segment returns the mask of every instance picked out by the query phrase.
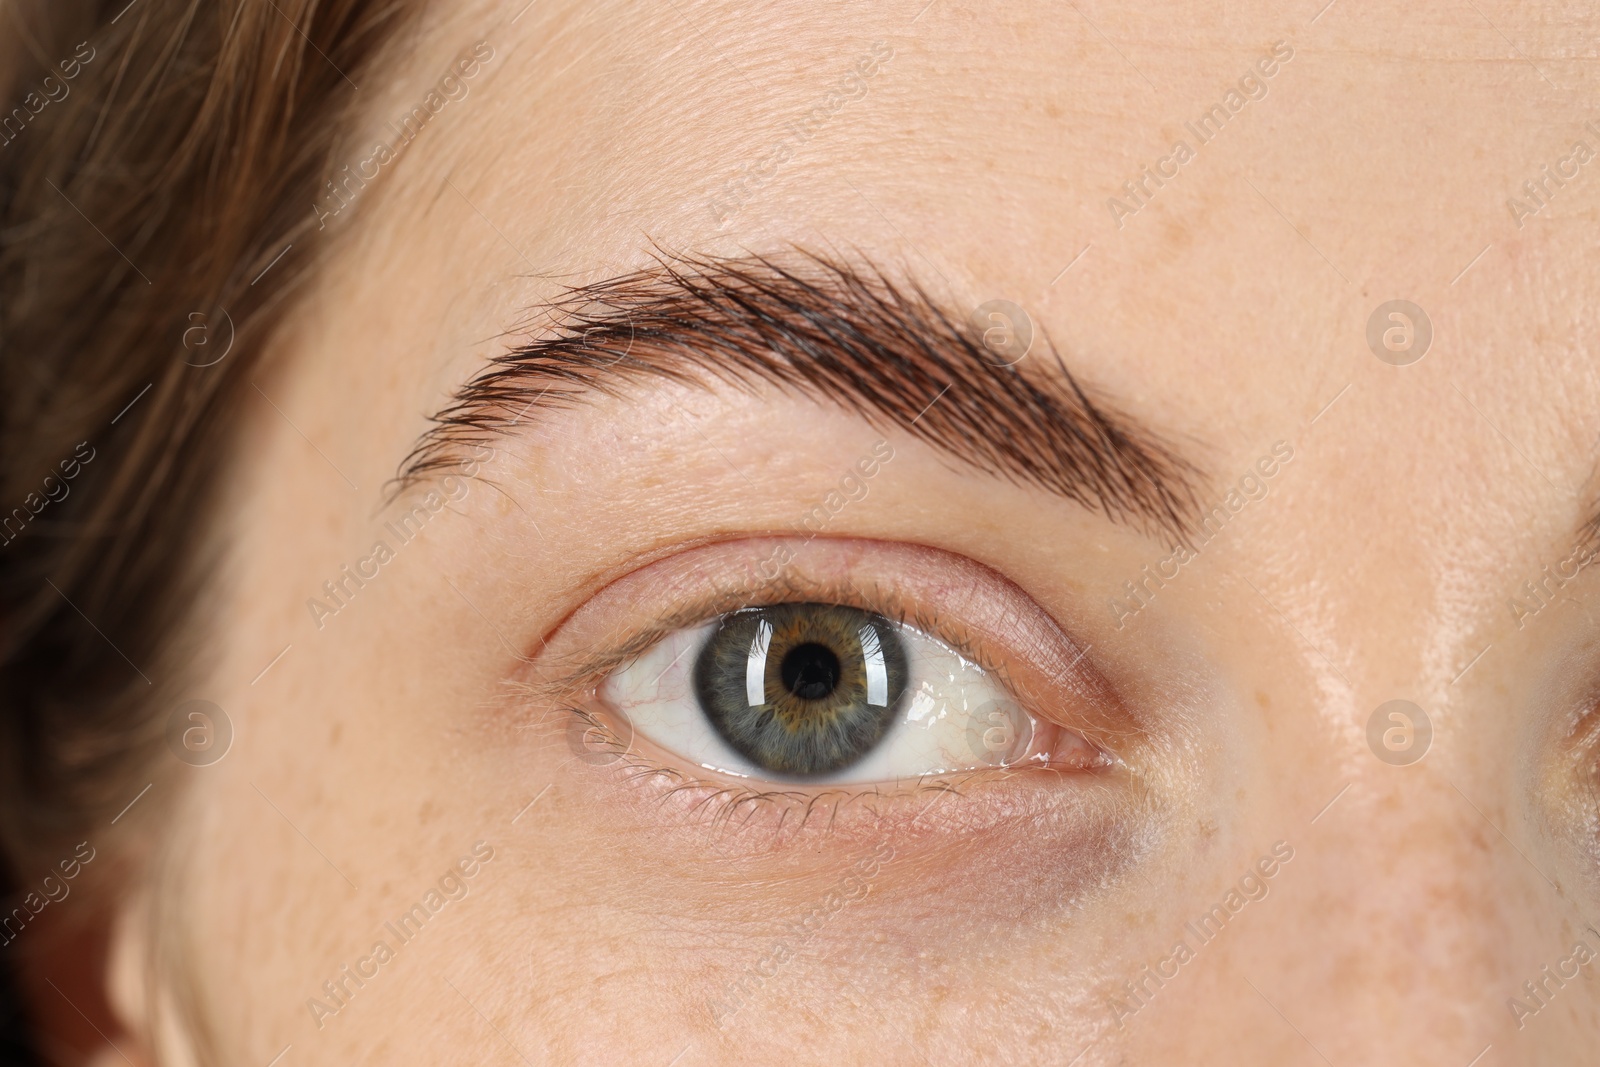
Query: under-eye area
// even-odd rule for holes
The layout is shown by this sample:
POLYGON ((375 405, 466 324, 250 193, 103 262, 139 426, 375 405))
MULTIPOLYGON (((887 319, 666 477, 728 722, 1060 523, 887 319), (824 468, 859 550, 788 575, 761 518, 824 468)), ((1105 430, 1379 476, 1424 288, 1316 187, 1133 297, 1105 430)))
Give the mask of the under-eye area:
POLYGON ((596 862, 645 846, 653 857, 649 880, 661 899, 696 900, 692 913, 663 907, 708 938, 759 920, 803 885, 826 882, 863 851, 892 852, 857 903, 821 937, 835 951, 860 951, 860 938, 871 937, 870 956, 905 964, 935 945, 942 951, 991 951, 997 945, 1026 941, 1040 926, 1073 920, 1145 862, 1167 826, 1168 800, 1136 785, 1133 775, 1084 743, 1077 766, 983 767, 888 781, 824 784, 732 776, 708 767, 697 767, 616 718, 611 710, 593 703, 560 708, 558 714, 573 716, 594 759, 568 759, 562 780, 598 805, 587 849, 596 862), (706 864, 715 864, 716 878, 706 879, 706 864), (940 885, 939 894, 928 894, 929 879, 940 885))

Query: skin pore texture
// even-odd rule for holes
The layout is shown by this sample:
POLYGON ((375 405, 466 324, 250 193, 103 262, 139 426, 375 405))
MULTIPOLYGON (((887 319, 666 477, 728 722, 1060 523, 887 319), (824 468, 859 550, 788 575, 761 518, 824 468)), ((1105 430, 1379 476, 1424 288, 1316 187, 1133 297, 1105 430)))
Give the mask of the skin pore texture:
MULTIPOLYGON (((170 768, 118 830, 152 843, 107 955, 118 1042, 95 1062, 268 1064, 437 1063, 1079 1063, 1468 1064, 1578 1063, 1600 1030, 1600 994, 1573 946, 1600 946, 1600 864, 1592 727, 1600 596, 1585 570, 1529 615, 1524 584, 1570 555, 1594 509, 1600 382, 1588 309, 1600 298, 1594 179, 1583 169, 1536 205, 1522 189, 1591 134, 1595 18, 1583 8, 1232 4, 1062 5, 544 2, 444 5, 369 93, 371 128, 347 146, 351 162, 480 41, 493 51, 469 89, 327 224, 321 271, 284 317, 215 536, 226 546, 192 694, 227 709, 237 738, 222 762, 170 768), (1062 387, 1064 365, 1088 394, 1184 459, 1203 511, 1250 477, 1249 499, 1136 603, 1126 587, 1174 555, 1174 537, 951 457, 914 424, 766 380, 629 378, 606 395, 509 411, 465 479, 422 478, 391 502, 390 481, 435 412, 492 359, 529 340, 532 310, 578 286, 687 257, 795 257, 797 248, 921 289, 956 320, 993 298, 1026 308, 1037 338, 1014 372, 1062 387), (597 683, 629 641, 692 610, 755 569, 787 538, 798 601, 859 596, 971 652, 1038 714, 1116 755, 1113 767, 1023 768, 869 786, 745 785, 641 745, 624 761, 572 743, 576 677, 597 683), (1425 308, 1434 336, 1422 360, 1396 367, 1368 347, 1368 318, 1394 298, 1425 308), (1367 736, 1373 710, 1398 698, 1427 709, 1432 748, 1409 767, 1379 759, 1367 736), (808 546, 794 530, 882 440, 893 453, 808 546), (337 603, 323 589, 363 559, 364 585, 337 603), (422 503, 427 524, 404 544, 385 526, 422 503), (427 920, 402 940, 389 927, 421 901, 427 920), (1217 103, 1226 124, 1190 130, 1217 103)), ((900 406, 961 403, 960 379, 900 406)))

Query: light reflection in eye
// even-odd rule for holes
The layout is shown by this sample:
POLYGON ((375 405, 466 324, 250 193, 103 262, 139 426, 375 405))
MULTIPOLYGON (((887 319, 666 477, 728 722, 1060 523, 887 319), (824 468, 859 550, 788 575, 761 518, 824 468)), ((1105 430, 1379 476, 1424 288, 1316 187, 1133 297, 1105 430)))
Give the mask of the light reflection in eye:
POLYGON ((871 627, 863 626, 858 632, 858 638, 861 644, 864 656, 867 679, 867 704, 881 707, 888 705, 888 678, 881 642, 876 631, 871 627))
POLYGON ((1015 763, 1029 757, 1039 725, 990 674, 944 643, 920 630, 850 606, 812 603, 746 609, 670 634, 603 682, 597 696, 640 735, 694 765, 742 777, 836 783, 884 782, 1015 763))
POLYGON ((762 704, 765 699, 764 695, 766 662, 773 633, 772 625, 764 619, 757 622, 758 632, 750 647, 746 669, 746 690, 748 703, 753 706, 762 704))

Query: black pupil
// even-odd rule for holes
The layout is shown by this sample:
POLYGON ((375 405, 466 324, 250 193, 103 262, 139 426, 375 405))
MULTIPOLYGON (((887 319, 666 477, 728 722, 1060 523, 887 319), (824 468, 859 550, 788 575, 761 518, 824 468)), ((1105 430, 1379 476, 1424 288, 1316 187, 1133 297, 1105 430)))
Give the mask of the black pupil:
POLYGON ((795 646, 785 656, 780 667, 781 678, 785 687, 794 695, 804 700, 822 700, 832 694, 839 681, 841 670, 841 662, 831 649, 819 643, 806 643, 795 646))

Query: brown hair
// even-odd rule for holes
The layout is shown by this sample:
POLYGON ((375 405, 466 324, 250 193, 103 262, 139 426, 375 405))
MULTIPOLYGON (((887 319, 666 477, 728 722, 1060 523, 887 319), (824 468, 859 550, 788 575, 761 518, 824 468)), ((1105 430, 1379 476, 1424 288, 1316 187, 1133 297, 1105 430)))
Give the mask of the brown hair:
POLYGON ((33 0, 0 10, 19 30, 0 59, 0 243, 0 839, 8 864, 6 894, 128 803, 159 747, 163 711, 181 695, 186 661, 182 634, 204 591, 208 553, 203 522, 228 459, 230 418, 258 362, 270 315, 282 310, 314 262, 311 209, 357 100, 355 86, 418 5, 407 0, 33 0), (225 339, 226 320, 235 336, 225 358, 207 367, 225 339), (212 330, 209 352, 190 331, 212 330))

